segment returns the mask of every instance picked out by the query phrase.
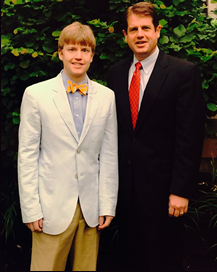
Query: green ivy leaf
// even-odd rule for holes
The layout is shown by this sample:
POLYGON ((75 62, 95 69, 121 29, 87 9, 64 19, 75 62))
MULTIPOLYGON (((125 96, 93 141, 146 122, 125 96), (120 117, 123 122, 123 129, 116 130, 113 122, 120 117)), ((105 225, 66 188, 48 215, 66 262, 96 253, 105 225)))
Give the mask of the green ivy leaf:
POLYGON ((180 0, 173 0, 173 4, 176 6, 178 6, 180 4, 180 0))
POLYGON ((168 29, 162 28, 160 32, 161 36, 162 34, 166 34, 168 31, 166 30, 168 29))
POLYGON ((104 38, 106 36, 105 33, 98 33, 98 37, 104 38))
POLYGON ((156 0, 157 5, 162 6, 164 6, 164 3, 162 1, 158 0, 156 0))
POLYGON ((15 67, 15 63, 10 63, 12 62, 9 63, 4 66, 4 70, 7 71, 10 69, 14 69, 15 67))
POLYGON ((191 55, 201 57, 201 53, 198 51, 196 51, 192 49, 186 49, 186 52, 189 54, 186 54, 190 56, 191 55))
POLYGON ((169 38, 172 43, 179 43, 179 39, 175 36, 170 36, 169 38))
POLYGON ((12 82, 15 82, 17 80, 18 76, 16 75, 14 75, 11 79, 12 82))
POLYGON ((170 41, 169 40, 168 36, 164 35, 159 39, 160 44, 161 43, 162 44, 166 44, 170 41))
POLYGON ((167 25, 168 23, 169 22, 164 19, 161 19, 159 22, 159 24, 163 27, 167 25))
POLYGON ((217 109, 217 105, 216 105, 212 103, 207 103, 207 108, 211 111, 215 112, 217 109))
POLYGON ((28 60, 20 62, 20 67, 24 68, 25 69, 29 66, 30 62, 30 60, 28 60))
POLYGON ((28 47, 32 47, 34 45, 34 41, 25 41, 25 45, 28 47))
POLYGON ((18 117, 14 118, 12 120, 14 124, 19 124, 20 122, 20 118, 18 117))
POLYGON ((117 5, 111 5, 109 6, 110 10, 113 10, 117 8, 117 5))
POLYGON ((180 42, 185 43, 190 42, 195 39, 196 36, 193 34, 189 34, 187 35, 186 35, 180 39, 180 42))
MULTIPOLYGON (((194 23, 188 26, 188 31, 191 31, 198 27, 198 23, 194 23)), ((192 20, 192 22, 193 22, 193 21, 192 20)))
POLYGON ((205 55, 201 57, 201 61, 202 60, 205 62, 211 59, 213 57, 209 55, 205 55))
POLYGON ((11 0, 4 0, 4 2, 6 5, 10 5, 11 4, 11 0))
POLYGON ((24 73, 20 75, 19 78, 23 81, 25 81, 30 77, 28 73, 24 73))
POLYGON ((9 91, 11 91, 9 87, 8 87, 4 89, 1 89, 1 93, 4 97, 5 96, 9 93, 11 92, 9 91))
POLYGON ((80 20, 81 16, 79 15, 71 15, 72 19, 75 20, 80 20))
POLYGON ((204 89, 208 89, 209 88, 209 84, 208 84, 207 80, 203 80, 202 85, 203 90, 204 89))
POLYGON ((55 50, 53 44, 50 42, 46 42, 46 44, 45 42, 43 46, 42 46, 44 50, 45 51, 49 53, 53 53, 55 50))
POLYGON ((179 37, 183 36, 185 34, 186 30, 187 29, 183 26, 185 25, 180 24, 182 25, 180 25, 177 27, 173 29, 174 33, 179 37))
POLYGON ((32 49, 28 48, 27 50, 28 54, 31 54, 35 51, 32 49))
POLYGON ((2 35, 1 38, 1 48, 6 47, 4 46, 9 46, 10 44, 10 38, 9 40, 8 36, 2 35))
POLYGON ((217 20, 215 19, 214 18, 211 22, 211 25, 215 28, 217 28, 217 20))
POLYGON ((109 58, 107 54, 103 53, 100 55, 100 59, 108 59, 109 58))
POLYGON ((182 49, 179 45, 172 43, 169 47, 175 51, 177 52, 181 50, 182 49))
POLYGON ((14 6, 15 5, 18 5, 23 4, 23 0, 15 0, 17 1, 13 1, 14 6))
POLYGON ((61 32, 62 31, 54 31, 53 33, 52 31, 52 36, 57 37, 59 37, 61 32))

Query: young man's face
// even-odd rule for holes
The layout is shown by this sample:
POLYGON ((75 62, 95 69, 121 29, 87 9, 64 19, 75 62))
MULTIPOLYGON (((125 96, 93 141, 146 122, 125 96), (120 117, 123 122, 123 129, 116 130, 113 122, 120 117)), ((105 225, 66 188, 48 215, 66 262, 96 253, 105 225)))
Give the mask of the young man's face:
POLYGON ((123 29, 123 33, 126 41, 138 60, 141 61, 149 56, 155 51, 157 44, 158 39, 160 36, 160 31, 161 27, 160 25, 155 29, 151 16, 139 16, 134 14, 130 14, 128 18, 128 23, 127 34, 123 29))
POLYGON ((85 79, 86 73, 89 68, 91 63, 93 59, 94 54, 92 51, 91 47, 78 44, 65 44, 62 50, 60 48, 59 51, 59 59, 63 61, 64 71, 67 76, 73 81, 77 83, 79 83, 85 79))

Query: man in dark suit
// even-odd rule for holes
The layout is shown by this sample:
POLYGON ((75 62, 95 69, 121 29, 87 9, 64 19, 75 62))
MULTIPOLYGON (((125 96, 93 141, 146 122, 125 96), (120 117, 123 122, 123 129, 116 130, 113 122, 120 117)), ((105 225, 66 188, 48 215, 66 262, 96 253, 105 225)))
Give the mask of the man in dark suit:
POLYGON ((108 86, 114 90, 116 98, 118 125, 119 149, 119 193, 117 213, 120 247, 124 260, 122 264, 126 264, 122 271, 181 271, 182 267, 183 247, 182 249, 183 220, 182 215, 186 213, 188 209, 189 199, 195 196, 196 188, 203 142, 205 118, 205 110, 199 70, 193 63, 170 56, 158 49, 157 44, 161 28, 156 10, 153 5, 147 2, 141 2, 128 8, 126 12, 126 26, 123 32, 126 41, 133 52, 133 56, 121 61, 110 68, 108 75, 108 86))

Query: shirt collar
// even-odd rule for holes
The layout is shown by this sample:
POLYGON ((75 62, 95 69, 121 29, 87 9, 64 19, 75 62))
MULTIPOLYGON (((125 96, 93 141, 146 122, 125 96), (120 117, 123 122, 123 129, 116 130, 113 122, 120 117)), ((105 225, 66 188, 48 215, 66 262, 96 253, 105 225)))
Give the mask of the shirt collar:
POLYGON ((77 83, 73 82, 72 80, 68 78, 64 72, 64 70, 62 70, 61 73, 64 86, 67 91, 68 84, 68 80, 72 81, 72 83, 78 84, 79 85, 84 84, 88 84, 88 79, 87 75, 86 75, 84 80, 81 82, 77 83))
MULTIPOLYGON (((140 61, 142 65, 143 71, 144 69, 145 74, 148 74, 153 67, 155 63, 159 53, 159 49, 157 46, 156 49, 150 56, 145 59, 141 61, 140 61)), ((134 54, 133 62, 134 66, 138 61, 135 56, 134 54)))

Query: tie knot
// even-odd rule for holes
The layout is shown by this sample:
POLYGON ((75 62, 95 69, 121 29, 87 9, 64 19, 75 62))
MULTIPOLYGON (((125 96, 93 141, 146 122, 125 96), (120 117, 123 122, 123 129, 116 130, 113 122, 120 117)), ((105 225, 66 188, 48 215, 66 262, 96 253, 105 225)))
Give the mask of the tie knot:
POLYGON ((83 96, 85 96, 87 94, 88 86, 87 84, 81 84, 81 85, 73 83, 70 81, 68 81, 67 93, 71 91, 73 93, 78 90, 79 93, 83 96))
POLYGON ((140 70, 142 67, 142 66, 141 62, 138 62, 134 65, 136 66, 136 70, 140 70))

